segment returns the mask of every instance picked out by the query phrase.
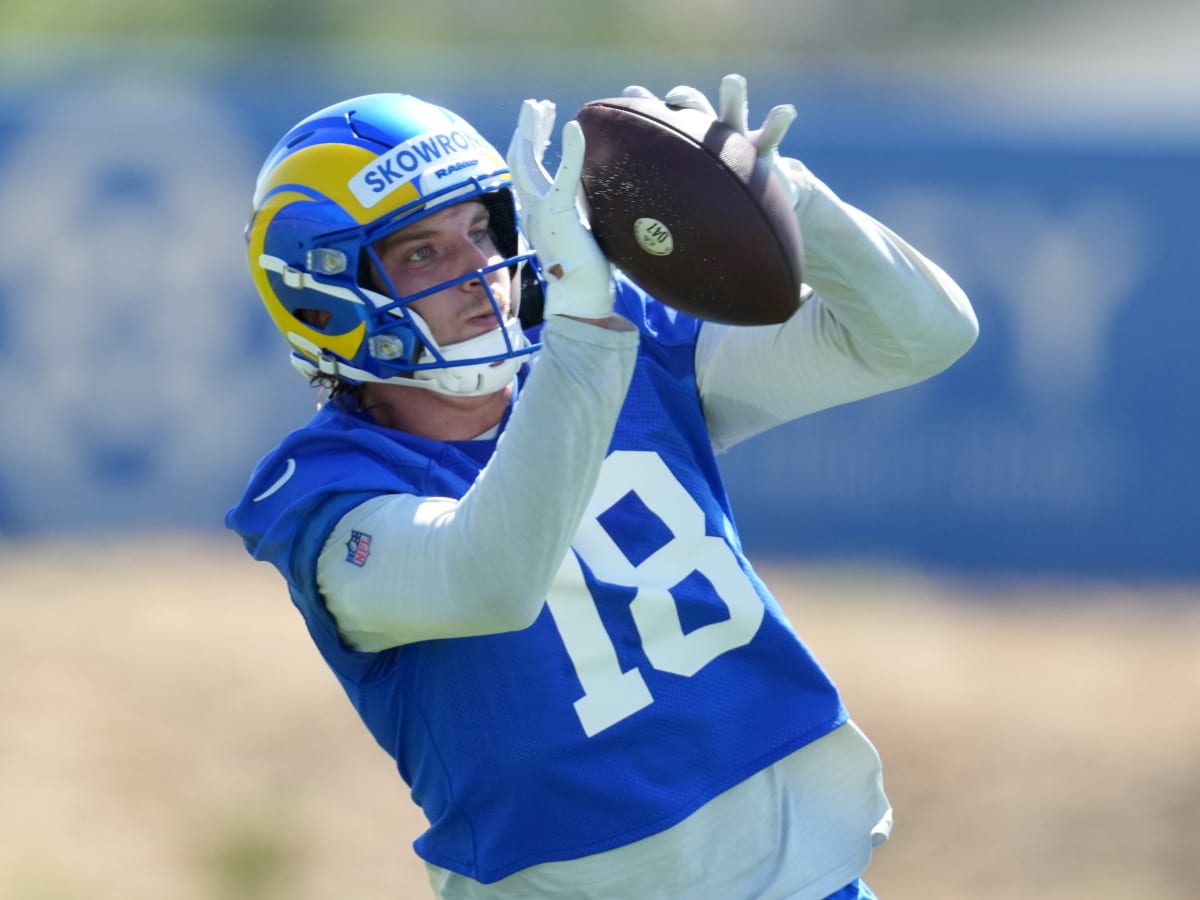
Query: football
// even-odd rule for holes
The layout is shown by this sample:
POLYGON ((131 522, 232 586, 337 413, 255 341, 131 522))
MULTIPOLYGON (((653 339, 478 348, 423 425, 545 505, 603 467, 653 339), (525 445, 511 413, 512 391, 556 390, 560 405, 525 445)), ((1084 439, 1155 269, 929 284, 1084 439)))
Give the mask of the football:
POLYGON ((639 98, 612 98, 585 103, 576 116, 586 141, 582 185, 592 235, 611 262, 651 295, 671 307, 704 320, 737 325, 773 324, 788 320, 800 303, 804 245, 787 190, 745 135, 695 110, 669 107, 662 101, 639 98))

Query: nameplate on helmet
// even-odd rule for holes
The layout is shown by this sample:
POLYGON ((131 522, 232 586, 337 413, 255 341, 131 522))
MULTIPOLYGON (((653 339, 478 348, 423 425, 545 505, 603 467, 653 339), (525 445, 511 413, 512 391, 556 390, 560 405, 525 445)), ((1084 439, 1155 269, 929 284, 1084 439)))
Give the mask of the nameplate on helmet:
POLYGON ((479 157, 492 149, 473 129, 459 127, 442 132, 427 132, 400 144, 378 157, 353 176, 348 183, 349 190, 364 208, 371 208, 399 188, 432 169, 444 177, 458 170, 475 168, 479 163, 479 157))

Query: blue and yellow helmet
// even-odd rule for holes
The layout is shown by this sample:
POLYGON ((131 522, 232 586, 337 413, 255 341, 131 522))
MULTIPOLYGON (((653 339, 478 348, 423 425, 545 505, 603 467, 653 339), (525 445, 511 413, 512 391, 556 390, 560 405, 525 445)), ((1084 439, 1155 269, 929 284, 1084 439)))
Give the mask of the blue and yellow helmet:
POLYGON ((431 213, 472 198, 489 206, 494 240, 505 260, 473 275, 504 267, 514 274, 527 263, 534 272, 531 253, 522 253, 510 176, 503 156, 463 119, 448 110, 404 94, 375 94, 344 101, 312 114, 291 128, 272 150, 259 174, 246 235, 249 263, 255 285, 273 321, 291 347, 293 364, 307 377, 325 374, 354 383, 369 381, 414 384, 451 394, 482 394, 508 383, 524 357, 537 348, 526 340, 515 312, 506 320, 494 297, 492 303, 502 327, 467 348, 440 348, 420 316, 407 307, 416 297, 390 296, 370 279, 375 242, 431 213), (307 311, 320 311, 321 328, 307 311))

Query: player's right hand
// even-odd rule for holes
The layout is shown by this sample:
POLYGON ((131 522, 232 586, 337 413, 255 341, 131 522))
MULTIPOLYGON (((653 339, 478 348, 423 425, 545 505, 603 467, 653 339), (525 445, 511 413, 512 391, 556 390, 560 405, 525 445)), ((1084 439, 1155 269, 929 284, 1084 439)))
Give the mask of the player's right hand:
MULTIPOLYGON (((728 74, 722 79, 719 90, 719 114, 704 94, 696 88, 684 85, 671 89, 662 99, 668 106, 695 110, 717 120, 746 137, 755 147, 759 157, 768 160, 787 188, 794 208, 799 198, 798 189, 793 179, 781 163, 778 147, 797 115, 797 109, 789 103, 771 107, 758 129, 750 130, 748 126, 748 86, 745 78, 738 74, 728 74)), ((623 96, 657 99, 653 93, 638 84, 624 88, 623 96)))
POLYGON ((555 122, 555 105, 550 101, 524 100, 508 152, 507 159, 518 201, 522 231, 536 252, 547 282, 545 304, 545 315, 566 315, 590 319, 605 319, 612 314, 614 289, 611 267, 585 224, 577 203, 584 153, 584 137, 578 124, 571 120, 562 130, 562 159, 552 180, 541 162, 555 122))

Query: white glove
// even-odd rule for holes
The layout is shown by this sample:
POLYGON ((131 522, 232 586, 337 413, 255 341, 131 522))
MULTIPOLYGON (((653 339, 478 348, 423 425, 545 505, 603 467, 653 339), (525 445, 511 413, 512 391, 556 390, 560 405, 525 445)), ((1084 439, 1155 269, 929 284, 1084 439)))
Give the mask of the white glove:
POLYGON ((612 314, 614 290, 611 267, 585 224, 577 203, 584 153, 584 136, 577 122, 568 122, 562 130, 562 159, 553 181, 541 163, 555 121, 555 105, 550 101, 524 100, 506 158, 517 196, 522 230, 536 252, 547 281, 545 304, 545 315, 568 315, 582 318, 603 319, 612 314))
MULTIPOLYGON (((777 105, 768 112, 761 127, 754 131, 748 131, 747 81, 742 75, 730 74, 723 77, 719 91, 720 115, 716 112, 704 94, 690 86, 678 86, 670 90, 662 100, 669 106, 692 109, 716 119, 744 136, 756 147, 758 157, 769 161, 775 173, 787 187, 794 208, 799 199, 799 188, 781 163, 777 148, 798 113, 792 104, 777 105)), ((650 91, 640 86, 629 86, 623 92, 623 96, 657 99, 650 91)))

